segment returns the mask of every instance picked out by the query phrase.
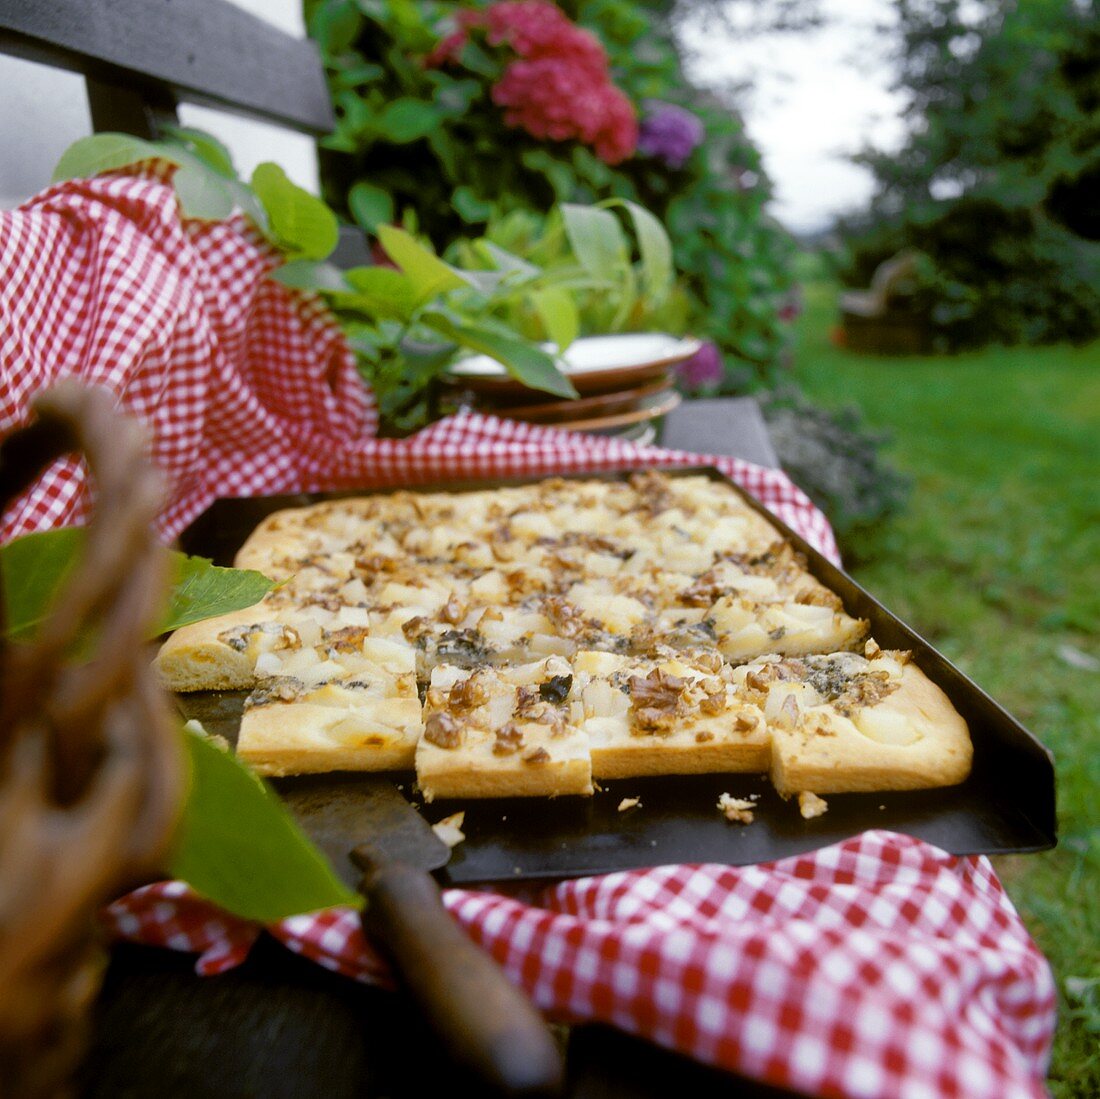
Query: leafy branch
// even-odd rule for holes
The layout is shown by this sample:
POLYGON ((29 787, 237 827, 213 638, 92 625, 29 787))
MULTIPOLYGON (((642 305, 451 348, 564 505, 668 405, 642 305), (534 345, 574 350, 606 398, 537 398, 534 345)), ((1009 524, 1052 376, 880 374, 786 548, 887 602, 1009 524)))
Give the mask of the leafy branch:
POLYGON ((466 242, 471 264, 463 268, 446 260, 408 229, 386 223, 394 212, 384 195, 364 183, 353 196, 361 220, 369 221, 387 262, 343 271, 328 262, 340 232, 337 218, 324 202, 295 185, 275 163, 257 166, 248 185, 238 178, 225 145, 201 131, 173 126, 162 141, 150 142, 122 134, 99 134, 79 140, 65 152, 55 172, 55 180, 94 175, 158 159, 177 166, 172 179, 185 217, 219 220, 240 209, 287 258, 270 276, 291 288, 321 294, 332 309, 379 404, 384 425, 400 433, 421 426, 434 414, 439 380, 459 357, 471 354, 489 355, 525 386, 561 397, 576 397, 576 391, 559 366, 560 356, 582 330, 576 295, 598 293, 616 304, 610 330, 620 329, 644 299, 657 306, 669 296, 673 283, 670 241, 656 218, 636 203, 616 199, 591 207, 564 203, 560 209, 561 233, 569 254, 564 262, 545 268, 486 239, 466 242), (624 210, 636 237, 639 264, 634 264, 631 244, 613 209, 624 210))

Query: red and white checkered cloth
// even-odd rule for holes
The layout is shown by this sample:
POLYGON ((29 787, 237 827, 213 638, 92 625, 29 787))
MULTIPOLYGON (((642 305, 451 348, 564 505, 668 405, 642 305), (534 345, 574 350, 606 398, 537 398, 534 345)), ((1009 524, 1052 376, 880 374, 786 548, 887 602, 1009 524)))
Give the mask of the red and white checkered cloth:
MULTIPOLYGON (((562 883, 523 900, 494 893, 448 890, 444 899, 454 915, 554 1017, 564 1020, 600 1019, 712 1063, 813 1094, 990 1099, 1040 1095, 1055 1017, 1051 972, 984 859, 957 859, 908 837, 869 832, 834 848, 775 864, 744 868, 676 866, 562 883)), ((120 175, 60 184, 0 220, 0 434, 28 420, 28 399, 64 375, 107 386, 151 428, 153 456, 171 480, 171 499, 160 520, 163 536, 172 537, 216 497, 673 464, 713 463, 743 485, 823 553, 837 557, 828 522, 783 474, 729 458, 716 459, 464 414, 443 421, 407 440, 377 440, 375 405, 356 375, 351 354, 320 303, 264 278, 278 259, 244 220, 181 223, 173 191, 152 170, 142 178, 120 175)), ((199 971, 213 973, 240 962, 260 929, 216 910, 180 883, 160 883, 120 899, 103 917, 113 934, 200 953, 199 971)), ((362 980, 386 978, 348 910, 285 919, 269 930, 293 949, 362 980)), ((0 538, 83 520, 87 507, 83 469, 63 459, 5 516, 0 538)))
MULTIPOLYGON (((876 830, 807 855, 758 866, 680 865, 567 881, 529 894, 524 898, 450 888, 443 895, 450 912, 550 1017, 561 1022, 600 1021, 745 1075, 811 1095, 903 1099, 1011 1099, 1046 1095, 1042 1080, 1053 1031, 1055 993, 1049 970, 985 858, 958 858, 910 837, 876 830)), ((216 974, 241 963, 262 928, 218 911, 177 881, 148 886, 109 906, 103 918, 110 933, 130 940, 199 953, 198 972, 216 974)), ((339 908, 283 920, 267 929, 287 947, 333 970, 367 981, 386 981, 386 966, 361 933, 355 910, 339 908)))

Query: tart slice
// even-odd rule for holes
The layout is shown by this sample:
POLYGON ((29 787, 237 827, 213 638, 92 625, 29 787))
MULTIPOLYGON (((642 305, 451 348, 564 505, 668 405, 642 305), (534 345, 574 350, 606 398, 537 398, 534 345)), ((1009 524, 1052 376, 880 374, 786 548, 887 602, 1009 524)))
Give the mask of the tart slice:
POLYGON ((589 740, 595 778, 694 773, 766 771, 770 761, 770 739, 761 710, 752 702, 738 697, 731 681, 731 672, 714 653, 647 659, 600 652, 581 652, 575 656, 573 693, 583 708, 583 728, 589 740))
POLYGON ((552 656, 539 661, 508 668, 464 669, 445 664, 434 668, 426 698, 424 732, 415 754, 419 786, 427 802, 439 797, 500 797, 575 794, 593 794, 591 762, 587 739, 575 723, 573 709, 568 702, 572 678, 570 666, 562 657, 552 656))
POLYGON ((920 789, 960 784, 969 774, 973 752, 967 726, 942 691, 909 661, 909 653, 883 650, 869 641, 864 655, 848 652, 796 658, 764 657, 731 671, 739 696, 763 708, 772 740, 771 778, 776 789, 784 798, 803 791, 826 793, 920 789))
POLYGON ((421 708, 411 647, 367 636, 364 630, 346 629, 327 633, 318 646, 303 647, 287 656, 247 697, 236 754, 261 775, 278 775, 340 771, 379 771, 411 768, 422 727, 421 708))

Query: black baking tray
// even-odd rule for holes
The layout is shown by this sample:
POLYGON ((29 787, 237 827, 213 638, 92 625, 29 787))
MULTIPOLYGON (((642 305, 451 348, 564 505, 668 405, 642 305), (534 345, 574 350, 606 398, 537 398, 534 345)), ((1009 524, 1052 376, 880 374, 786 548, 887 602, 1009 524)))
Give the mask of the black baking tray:
MULTIPOLYGON (((664 469, 672 477, 703 474, 727 484, 805 556, 809 571, 841 597, 849 614, 870 620, 871 633, 884 648, 909 649, 916 664, 944 691, 968 723, 974 746, 973 772, 964 784, 939 790, 828 795, 829 812, 811 821, 802 820, 795 801, 782 802, 764 775, 730 774, 654 777, 605 781, 593 798, 436 801, 423 812, 432 821, 464 808, 466 840, 456 848, 442 876, 454 884, 565 878, 662 864, 714 862, 742 866, 810 851, 876 827, 912 835, 957 855, 1024 853, 1049 849, 1056 844, 1055 778, 1051 753, 1005 710, 915 632, 740 487, 712 467, 664 469), (738 797, 758 796, 754 823, 745 826, 728 823, 715 807, 722 792, 738 797), (619 813, 620 800, 639 796, 641 806, 619 813)), ((255 526, 269 513, 363 491, 218 500, 180 536, 182 548, 227 566, 255 526)), ((199 716, 232 739, 244 692, 210 692, 185 699, 188 716, 199 716)), ((417 485, 411 491, 465 491, 532 483, 542 477, 417 485)), ((394 774, 394 780, 417 805, 413 774, 394 774)), ((563 475, 567 479, 624 478, 629 472, 563 475)))

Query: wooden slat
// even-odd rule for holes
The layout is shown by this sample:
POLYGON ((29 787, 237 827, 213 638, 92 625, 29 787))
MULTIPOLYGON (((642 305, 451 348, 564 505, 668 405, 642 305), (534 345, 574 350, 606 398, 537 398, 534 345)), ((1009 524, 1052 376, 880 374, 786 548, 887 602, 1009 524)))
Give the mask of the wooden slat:
POLYGON ((297 39, 223 0, 0 0, 0 51, 84 73, 107 83, 168 90, 175 98, 266 119, 315 135, 329 131, 334 122, 320 58, 313 42, 297 39))

